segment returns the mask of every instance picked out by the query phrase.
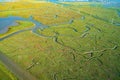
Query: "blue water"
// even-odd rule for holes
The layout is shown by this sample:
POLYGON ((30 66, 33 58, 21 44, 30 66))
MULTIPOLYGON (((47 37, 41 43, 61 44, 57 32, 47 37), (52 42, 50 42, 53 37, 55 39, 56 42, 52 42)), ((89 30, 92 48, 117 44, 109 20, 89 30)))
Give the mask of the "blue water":
POLYGON ((109 8, 111 7, 120 8, 120 2, 110 2, 112 3, 107 3, 103 4, 104 7, 109 8))
POLYGON ((39 22, 33 19, 33 17, 31 16, 28 18, 24 18, 16 16, 8 16, 10 17, 0 18, 0 34, 6 33, 7 32, 9 27, 11 26, 15 26, 19 24, 16 23, 17 20, 24 21, 29 21, 35 24, 34 29, 33 28, 34 32, 36 29, 43 29, 47 27, 45 26, 40 26, 43 25, 39 22))

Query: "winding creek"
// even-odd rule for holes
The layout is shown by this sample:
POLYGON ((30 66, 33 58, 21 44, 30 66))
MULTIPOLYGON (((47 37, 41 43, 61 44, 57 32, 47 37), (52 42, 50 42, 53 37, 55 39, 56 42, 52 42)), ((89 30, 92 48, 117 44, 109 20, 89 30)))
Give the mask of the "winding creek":
POLYGON ((37 31, 39 28, 41 30, 48 27, 49 26, 46 26, 39 22, 33 19, 33 18, 31 15, 29 18, 25 18, 14 16, 8 16, 10 17, 0 18, 0 25, 1 23, 0 28, 0 34, 3 34, 7 32, 9 28, 9 27, 19 25, 15 22, 19 20, 20 21, 29 21, 35 24, 33 28, 30 28, 25 30, 21 30, 8 35, 2 38, 0 38, 0 42, 1 41, 15 34, 28 30, 32 30, 32 32, 40 36, 42 35, 38 32, 37 31))

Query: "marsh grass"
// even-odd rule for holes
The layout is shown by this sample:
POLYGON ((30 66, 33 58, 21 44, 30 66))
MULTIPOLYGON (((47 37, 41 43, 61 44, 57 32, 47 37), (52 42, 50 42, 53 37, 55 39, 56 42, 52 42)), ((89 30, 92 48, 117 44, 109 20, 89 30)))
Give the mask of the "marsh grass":
MULTIPOLYGON (((29 10, 24 12, 28 12, 23 16, 29 14, 27 13, 32 11, 34 15, 33 14, 34 19, 39 21, 45 24, 54 25, 49 27, 42 30, 38 30, 39 33, 46 36, 52 36, 50 37, 39 36, 34 34, 30 31, 26 31, 10 37, 2 41, 1 40, 0 47, 1 51, 3 52, 22 67, 23 68, 28 70, 31 74, 35 76, 41 80, 119 80, 120 78, 120 64, 119 66, 120 58, 120 53, 119 55, 120 47, 119 49, 120 43, 120 36, 119 38, 120 31, 120 27, 114 25, 110 23, 103 20, 98 19, 92 16, 97 14, 98 17, 103 18, 110 19, 113 17, 117 19, 116 21, 120 21, 117 17, 115 10, 107 9, 100 7, 102 6, 92 7, 89 4, 91 3, 85 3, 84 2, 85 6, 79 7, 76 5, 82 4, 83 6, 83 3, 68 3, 66 4, 71 4, 75 5, 71 7, 62 7, 61 9, 61 5, 52 5, 52 3, 46 3, 40 7, 45 7, 43 12, 37 12, 39 13, 34 12, 37 10, 29 10), (85 19, 83 20, 74 17, 74 21, 70 24, 68 23, 72 18, 73 16, 81 18, 81 15, 85 16, 85 19), (54 18, 54 17, 57 12, 61 12, 58 18, 54 18), (91 14, 91 15, 86 15, 86 14, 77 12, 78 10, 91 14), (47 18, 36 17, 37 13, 47 18), (52 7, 56 11, 51 11, 52 7), (101 11, 107 14, 102 14, 100 13, 101 11), (67 8, 74 8, 74 11, 70 9, 67 8), (48 10, 45 15, 46 8, 48 10), (65 11, 61 11, 62 8, 65 11), (51 13, 48 16, 47 13, 51 13), (68 22, 64 24, 62 24, 64 22, 68 22), (69 15, 66 13, 70 13, 69 15), (62 17, 60 16, 63 15, 62 17), (55 25, 52 24, 54 23, 55 25), (60 24, 58 25, 55 24, 60 24)), ((19 16, 22 14, 16 14, 19 16)), ((38 4, 35 8, 39 6, 38 4)))

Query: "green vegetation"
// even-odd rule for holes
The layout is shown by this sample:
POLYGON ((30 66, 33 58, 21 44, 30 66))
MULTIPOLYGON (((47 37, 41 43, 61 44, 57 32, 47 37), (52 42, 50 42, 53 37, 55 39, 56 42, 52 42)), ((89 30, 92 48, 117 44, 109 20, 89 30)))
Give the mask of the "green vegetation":
POLYGON ((17 80, 17 79, 11 72, 6 69, 4 65, 0 62, 0 79, 3 80, 17 80))
POLYGON ((73 6, 67 7, 73 10, 74 11, 76 11, 82 14, 84 14, 92 16, 92 17, 100 19, 110 23, 112 23, 112 21, 116 22, 120 22, 119 15, 116 14, 118 14, 117 11, 118 10, 120 9, 118 8, 107 8, 103 7, 100 3, 88 3, 90 4, 86 3, 88 4, 82 3, 84 4, 80 3, 70 3, 68 4, 73 6))
MULTIPOLYGON (((35 76, 40 80, 119 80, 120 78, 120 52, 119 54, 120 48, 120 36, 119 38, 120 31, 120 27, 115 25, 108 21, 114 18, 116 23, 119 19, 115 9, 107 9, 103 7, 99 4, 95 7, 90 6, 90 3, 66 3, 68 4, 72 4, 72 6, 62 7, 61 5, 49 3, 45 3, 40 5, 37 3, 23 4, 25 5, 29 5, 26 9, 28 8, 30 9, 26 10, 17 11, 18 8, 25 8, 24 6, 22 7, 23 3, 18 3, 16 5, 14 4, 10 4, 15 7, 13 12, 11 7, 10 11, 0 12, 4 15, 0 15, 1 16, 9 16, 9 12, 13 15, 28 17, 31 15, 35 18, 34 19, 39 21, 44 24, 49 26, 49 28, 45 28, 44 30, 38 30, 38 32, 42 35, 40 36, 36 35, 31 32, 31 29, 30 31, 26 31, 10 37, 0 42, 0 50, 3 52, 22 67, 23 68, 30 72, 31 74, 35 76), (79 5, 80 4, 85 4, 85 6, 83 5, 82 7, 77 5, 79 5), (58 18, 54 18, 56 14, 58 14, 58 18), (24 14, 21 14, 17 12, 24 12, 24 14), (103 18, 107 19, 107 21, 103 20, 103 18), (96 15, 100 18, 96 18, 95 16, 96 15), (30 5, 34 5, 36 5, 31 7, 30 5), (19 7, 15 6, 19 5, 19 7), (36 9, 31 9, 34 8, 36 9), (83 18, 84 15, 84 20, 83 18)), ((32 23, 28 24, 28 22, 25 23, 27 28, 32 25, 32 23)), ((15 30, 19 30, 16 26, 15 30)), ((23 25, 18 25, 21 26, 23 25)))

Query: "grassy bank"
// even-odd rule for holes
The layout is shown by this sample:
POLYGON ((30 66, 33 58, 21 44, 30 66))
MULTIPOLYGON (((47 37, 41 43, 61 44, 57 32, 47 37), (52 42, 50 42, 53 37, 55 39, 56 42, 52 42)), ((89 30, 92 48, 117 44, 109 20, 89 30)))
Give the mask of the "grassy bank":
POLYGON ((9 27, 8 30, 9 31, 3 34, 0 34, 0 38, 2 38, 8 35, 18 31, 23 30, 30 28, 31 28, 35 25, 31 22, 25 21, 17 21, 15 22, 19 25, 9 27))
POLYGON ((17 80, 17 78, 4 66, 3 63, 0 62, 0 79, 3 80, 17 80))

